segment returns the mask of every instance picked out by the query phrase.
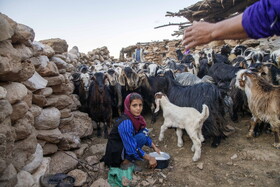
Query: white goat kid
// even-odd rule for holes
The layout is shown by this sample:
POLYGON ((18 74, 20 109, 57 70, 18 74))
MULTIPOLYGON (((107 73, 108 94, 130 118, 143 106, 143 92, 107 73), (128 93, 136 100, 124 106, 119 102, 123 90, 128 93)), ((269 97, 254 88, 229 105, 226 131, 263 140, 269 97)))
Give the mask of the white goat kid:
POLYGON ((168 127, 175 127, 178 140, 177 146, 182 148, 183 144, 182 137, 183 133, 182 129, 185 129, 193 143, 191 150, 194 154, 192 160, 195 161, 199 160, 201 156, 201 144, 204 140, 202 133, 202 128, 204 121, 208 118, 209 114, 209 110, 207 105, 203 104, 203 109, 201 113, 194 108, 190 107, 180 107, 175 105, 170 102, 166 95, 158 91, 155 95, 156 108, 154 112, 158 112, 160 107, 162 108, 163 112, 164 122, 161 128, 159 137, 159 141, 162 141, 164 137, 164 133, 168 127))

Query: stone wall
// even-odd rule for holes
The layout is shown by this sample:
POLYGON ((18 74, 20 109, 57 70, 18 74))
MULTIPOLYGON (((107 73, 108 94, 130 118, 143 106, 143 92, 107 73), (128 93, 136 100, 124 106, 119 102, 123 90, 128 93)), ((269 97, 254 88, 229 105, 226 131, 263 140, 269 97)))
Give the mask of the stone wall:
MULTIPOLYGON (((144 55, 145 61, 150 62, 154 62, 160 64, 167 58, 172 58, 177 59, 176 50, 179 49, 183 50, 181 44, 180 45, 181 40, 165 40, 161 41, 157 41, 144 43, 140 43, 142 48, 144 49, 144 55)), ((121 53, 125 54, 124 55, 123 59, 120 60, 122 61, 130 61, 132 60, 132 56, 136 48, 136 45, 132 45, 122 49, 121 53)))
MULTIPOLYGON (((53 173, 58 172, 49 167, 54 164, 52 158, 62 151, 69 151, 74 158, 76 154, 70 150, 81 147, 81 138, 91 135, 93 131, 93 126, 92 121, 86 113, 82 113, 77 110, 80 104, 77 96, 72 94, 74 87, 70 79, 72 73, 77 65, 83 63, 83 55, 80 54, 76 46, 67 53, 68 46, 66 41, 58 38, 40 41, 34 41, 35 34, 32 28, 22 24, 19 24, 9 18, 5 14, 0 14, 0 20, 1 24, 0 31, 0 128, 0 186, 15 186, 20 183, 23 186, 39 186, 39 177, 47 173, 53 173)), ((78 163, 71 160, 71 164, 67 165, 65 171, 75 167, 78 163)), ((67 159, 64 154, 60 159, 67 159)), ((94 59, 89 57, 88 62, 94 59)))

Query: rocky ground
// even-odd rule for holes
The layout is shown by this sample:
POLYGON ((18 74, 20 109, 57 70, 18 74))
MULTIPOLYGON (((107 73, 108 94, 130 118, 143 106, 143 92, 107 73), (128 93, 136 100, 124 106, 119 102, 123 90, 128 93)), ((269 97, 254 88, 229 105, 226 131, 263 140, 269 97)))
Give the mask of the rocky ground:
MULTIPOLYGON (((246 116, 237 123, 228 122, 236 129, 235 133, 224 140, 218 148, 211 148, 211 141, 206 141, 202 147, 202 155, 200 160, 196 162, 191 161, 193 154, 190 149, 192 144, 188 136, 184 134, 184 146, 181 148, 177 147, 177 139, 174 129, 168 129, 165 134, 165 139, 161 142, 158 141, 158 137, 163 118, 159 116, 157 122, 153 125, 148 124, 148 128, 153 128, 151 135, 152 138, 162 151, 169 153, 171 157, 170 163, 168 168, 161 170, 152 170, 147 168, 147 163, 143 162, 143 171, 139 173, 135 173, 133 176, 132 186, 172 186, 181 187, 190 186, 190 187, 197 186, 199 187, 208 186, 268 186, 273 187, 280 186, 280 151, 272 147, 274 139, 272 134, 263 133, 259 137, 252 139, 247 139, 246 135, 250 118, 246 116)), ((93 172, 89 172, 91 177, 87 185, 91 184, 98 179, 107 179, 108 175, 108 169, 101 166, 93 172)), ((107 140, 93 137, 84 141, 89 144, 105 144, 107 140)), ((83 157, 85 158, 91 155, 86 151, 83 157)), ((150 122, 150 116, 146 116, 147 121, 150 122)), ((146 151, 153 151, 147 148, 146 151)))

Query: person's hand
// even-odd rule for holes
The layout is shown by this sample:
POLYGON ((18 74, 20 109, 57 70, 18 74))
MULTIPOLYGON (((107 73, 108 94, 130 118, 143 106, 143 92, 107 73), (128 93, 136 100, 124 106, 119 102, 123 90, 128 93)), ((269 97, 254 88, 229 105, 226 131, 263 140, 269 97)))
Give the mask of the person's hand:
POLYGON ((155 158, 155 157, 150 156, 149 161, 149 167, 153 169, 157 166, 157 162, 155 158))
POLYGON ((142 157, 149 162, 149 167, 153 169, 154 168, 157 166, 157 162, 155 158, 156 157, 153 157, 147 154, 146 154, 142 157))
POLYGON ((185 49, 188 50, 199 45, 205 44, 208 43, 213 40, 212 31, 213 33, 213 25, 215 24, 204 22, 198 22, 194 21, 192 26, 187 27, 184 32, 183 40, 182 41, 182 45, 185 46, 185 49))
POLYGON ((153 148, 155 152, 156 152, 160 155, 161 150, 157 147, 156 146, 153 148))
POLYGON ((152 142, 152 147, 154 150, 156 152, 160 155, 161 150, 153 143, 152 142))

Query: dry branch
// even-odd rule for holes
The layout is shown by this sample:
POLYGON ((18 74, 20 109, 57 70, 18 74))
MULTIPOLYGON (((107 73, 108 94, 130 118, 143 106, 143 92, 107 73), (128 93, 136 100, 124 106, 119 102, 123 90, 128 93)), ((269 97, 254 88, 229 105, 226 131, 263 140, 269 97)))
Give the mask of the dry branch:
POLYGON ((168 26, 181 26, 189 24, 191 24, 191 22, 184 22, 180 23, 171 23, 159 26, 153 28, 156 29, 168 26))

